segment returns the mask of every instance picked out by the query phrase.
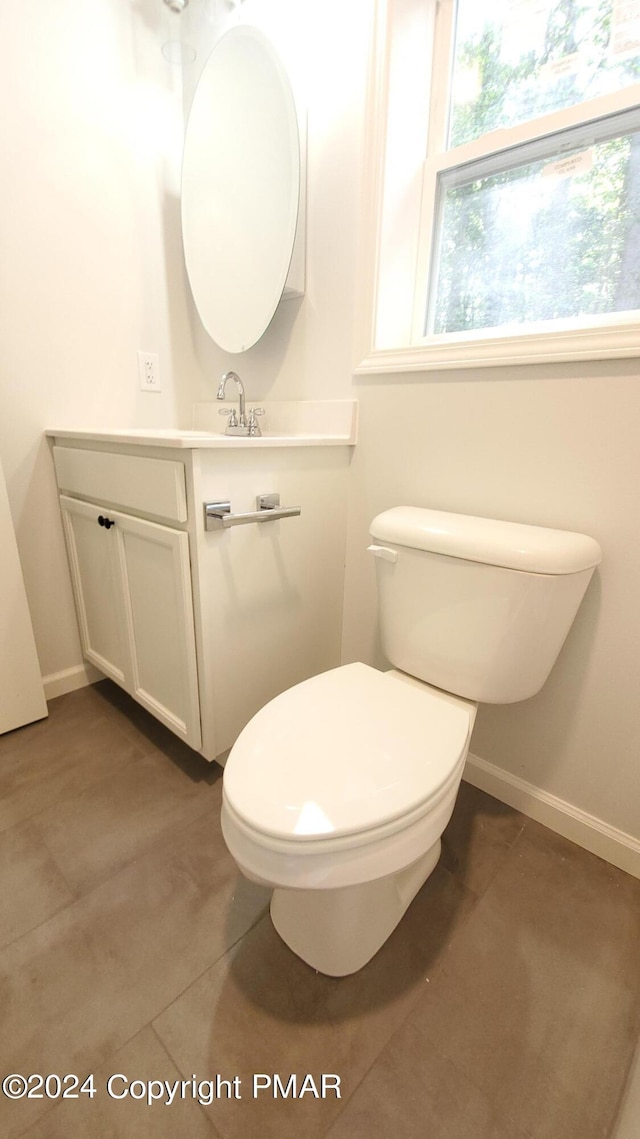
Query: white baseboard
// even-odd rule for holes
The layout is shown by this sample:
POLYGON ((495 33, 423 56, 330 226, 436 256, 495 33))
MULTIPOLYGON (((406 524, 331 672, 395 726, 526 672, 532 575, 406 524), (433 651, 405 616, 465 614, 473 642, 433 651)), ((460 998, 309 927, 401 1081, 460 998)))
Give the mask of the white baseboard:
POLYGON ((636 877, 640 878, 640 840, 610 825, 598 818, 498 767, 470 753, 467 759, 463 777, 468 782, 593 853, 636 877))
POLYGON ((104 679, 104 675, 87 662, 79 665, 42 677, 46 700, 50 700, 98 681, 104 679))

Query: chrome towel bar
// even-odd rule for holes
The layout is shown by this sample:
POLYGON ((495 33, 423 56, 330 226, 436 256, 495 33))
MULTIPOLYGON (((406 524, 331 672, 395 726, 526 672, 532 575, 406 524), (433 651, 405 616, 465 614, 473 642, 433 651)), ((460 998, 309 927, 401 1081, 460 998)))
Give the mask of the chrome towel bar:
POLYGON ((230 501, 221 501, 204 503, 205 527, 207 531, 229 528, 233 526, 254 523, 261 523, 300 515, 301 507, 281 507, 279 493, 257 495, 256 502, 257 510, 243 513, 232 513, 230 501))

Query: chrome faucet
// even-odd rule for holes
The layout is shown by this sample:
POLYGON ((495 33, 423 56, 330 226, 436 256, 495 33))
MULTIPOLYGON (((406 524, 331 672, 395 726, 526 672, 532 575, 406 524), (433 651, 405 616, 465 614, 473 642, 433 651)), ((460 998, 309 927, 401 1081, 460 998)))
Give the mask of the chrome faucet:
MULTIPOLYGON (((225 397, 226 382, 230 379, 234 381, 238 389, 239 405, 239 415, 235 425, 240 426, 246 426, 245 403, 245 393, 243 384, 239 376, 233 371, 224 373, 220 381, 217 393, 217 399, 222 401, 225 397)), ((231 412, 231 416, 235 418, 235 412, 231 412)))
POLYGON ((233 370, 223 374, 220 381, 217 392, 217 399, 222 401, 225 397, 225 391, 227 380, 231 379, 235 382, 238 393, 239 404, 237 416, 235 409, 221 409, 220 414, 228 416, 228 422, 225 434, 239 436, 261 436, 261 431, 256 416, 265 414, 263 408, 254 408, 250 409, 248 421, 246 415, 244 386, 239 376, 233 370))

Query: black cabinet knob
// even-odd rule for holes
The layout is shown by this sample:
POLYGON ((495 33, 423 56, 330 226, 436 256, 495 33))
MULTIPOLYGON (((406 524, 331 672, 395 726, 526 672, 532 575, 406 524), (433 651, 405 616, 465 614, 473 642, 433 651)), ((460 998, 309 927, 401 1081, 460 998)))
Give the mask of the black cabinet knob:
POLYGON ((99 516, 98 517, 98 524, 102 527, 106 526, 105 525, 105 518, 101 515, 99 516))
POLYGON ((115 521, 101 515, 99 515, 97 520, 99 525, 107 529, 111 528, 111 526, 115 525, 115 521))

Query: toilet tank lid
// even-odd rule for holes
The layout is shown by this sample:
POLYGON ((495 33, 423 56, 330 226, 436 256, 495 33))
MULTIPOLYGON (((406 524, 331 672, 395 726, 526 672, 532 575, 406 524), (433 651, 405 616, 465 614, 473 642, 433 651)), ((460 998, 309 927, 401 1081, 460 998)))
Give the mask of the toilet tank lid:
POLYGON ((393 507, 377 515, 370 525, 371 536, 380 541, 466 560, 534 573, 553 575, 571 574, 593 567, 601 561, 601 549, 596 540, 581 533, 409 506, 393 507))

